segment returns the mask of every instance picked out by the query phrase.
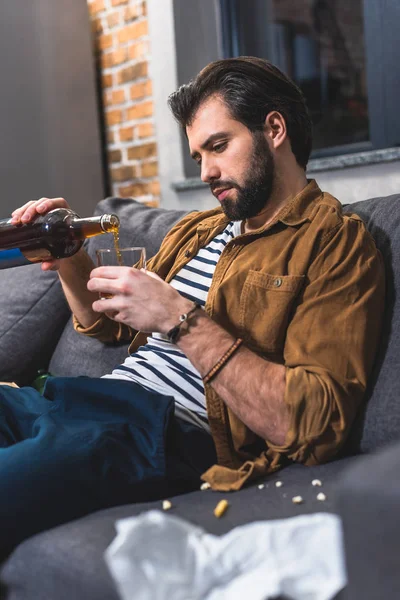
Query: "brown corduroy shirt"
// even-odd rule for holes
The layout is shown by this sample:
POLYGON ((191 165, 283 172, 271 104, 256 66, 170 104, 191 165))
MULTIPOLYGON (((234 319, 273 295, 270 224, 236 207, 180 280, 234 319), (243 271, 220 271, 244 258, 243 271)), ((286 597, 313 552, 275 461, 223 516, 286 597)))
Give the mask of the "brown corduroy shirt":
MULTIPOLYGON (((238 236, 227 244, 217 264, 205 308, 211 318, 235 337, 241 337, 248 348, 267 360, 286 365, 285 401, 290 412, 290 427, 284 445, 278 446, 260 438, 239 419, 208 384, 205 389, 209 421, 219 461, 201 477, 219 491, 238 489, 247 481, 276 470, 291 461, 314 465, 331 459, 344 442, 363 397, 379 340, 384 301, 384 267, 373 239, 358 216, 343 213, 340 203, 329 194, 323 193, 313 179, 302 192, 288 201, 272 222, 257 231, 238 236)), ((226 226, 228 221, 221 208, 191 214, 180 220, 167 235, 157 255, 149 261, 148 268, 168 282, 203 247, 226 226)), ((127 339, 135 333, 129 328, 102 315, 94 325, 85 329, 75 320, 76 330, 104 341, 127 339)), ((147 335, 139 332, 131 344, 130 353, 146 343, 147 335)))

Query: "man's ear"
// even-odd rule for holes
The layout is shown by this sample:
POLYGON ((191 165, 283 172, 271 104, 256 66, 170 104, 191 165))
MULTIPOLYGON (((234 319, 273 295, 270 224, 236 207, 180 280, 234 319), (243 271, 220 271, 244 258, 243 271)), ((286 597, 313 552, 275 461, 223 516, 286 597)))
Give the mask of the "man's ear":
POLYGON ((271 146, 276 149, 280 147, 284 142, 287 138, 287 129, 285 120, 283 116, 277 111, 272 111, 266 115, 265 122, 264 131, 267 138, 271 146))

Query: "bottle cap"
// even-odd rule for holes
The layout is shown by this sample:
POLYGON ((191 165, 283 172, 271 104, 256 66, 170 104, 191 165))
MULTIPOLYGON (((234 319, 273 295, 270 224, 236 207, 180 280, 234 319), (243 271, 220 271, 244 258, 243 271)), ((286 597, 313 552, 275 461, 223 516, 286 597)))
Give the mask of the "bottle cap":
POLYGON ((119 217, 115 214, 104 214, 106 215, 102 215, 101 219, 100 224, 103 230, 103 231, 107 232, 116 230, 119 228, 120 222, 119 217))

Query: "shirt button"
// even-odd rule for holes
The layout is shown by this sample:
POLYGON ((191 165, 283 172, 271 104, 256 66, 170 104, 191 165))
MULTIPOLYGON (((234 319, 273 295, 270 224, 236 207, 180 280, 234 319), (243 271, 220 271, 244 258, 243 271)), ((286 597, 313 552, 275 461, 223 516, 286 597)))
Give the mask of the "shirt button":
POLYGON ((185 257, 188 258, 192 255, 191 254, 190 250, 186 250, 185 253, 185 257))
POLYGON ((278 278, 274 280, 274 286, 276 287, 280 287, 282 284, 282 279, 280 278, 278 278))

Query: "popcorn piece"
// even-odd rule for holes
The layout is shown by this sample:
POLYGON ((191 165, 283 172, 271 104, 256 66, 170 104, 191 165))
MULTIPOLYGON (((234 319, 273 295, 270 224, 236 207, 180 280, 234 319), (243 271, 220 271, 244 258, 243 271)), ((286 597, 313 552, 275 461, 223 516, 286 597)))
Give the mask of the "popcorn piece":
POLYGON ((214 510, 214 513, 215 517, 219 518, 225 513, 227 509, 229 504, 227 500, 224 499, 219 502, 214 510))
POLYGON ((279 488, 283 486, 283 482, 281 481, 277 481, 275 484, 276 487, 279 488))
POLYGON ((260 484, 259 486, 258 484, 258 489, 260 489, 260 490, 264 488, 264 484, 260 484))
POLYGON ((326 499, 326 495, 322 492, 317 495, 317 500, 321 501, 325 501, 326 499))
POLYGON ((208 482, 204 482, 200 487, 200 490, 203 491, 207 490, 211 488, 211 486, 208 482))
POLYGON ((312 482, 312 485, 315 486, 320 487, 322 486, 322 482, 318 479, 314 479, 312 482))
POLYGON ((292 502, 295 504, 301 504, 303 502, 303 498, 300 496, 296 496, 292 498, 292 502))
POLYGON ((172 503, 168 500, 164 500, 162 504, 162 507, 164 511, 170 510, 172 507, 172 503))

